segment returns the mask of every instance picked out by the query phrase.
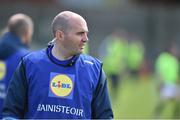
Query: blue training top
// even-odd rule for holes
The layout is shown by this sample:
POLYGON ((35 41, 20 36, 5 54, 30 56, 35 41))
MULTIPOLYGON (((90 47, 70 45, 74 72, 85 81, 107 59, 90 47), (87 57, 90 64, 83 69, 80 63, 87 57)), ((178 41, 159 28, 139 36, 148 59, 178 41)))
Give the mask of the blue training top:
POLYGON ((13 77, 9 87, 7 96, 3 110, 4 117, 19 118, 25 118, 36 119, 49 118, 58 119, 62 118, 67 119, 75 119, 108 118, 113 118, 113 114, 109 98, 107 87, 106 78, 105 74, 102 69, 102 63, 98 60, 90 56, 81 54, 73 56, 71 59, 65 61, 61 61, 57 59, 53 56, 51 52, 53 45, 49 45, 47 49, 32 53, 25 56, 20 64, 17 69, 13 77))
POLYGON ((4 99, 6 95, 7 88, 10 80, 17 66, 21 59, 21 57, 25 56, 28 52, 27 48, 21 41, 19 37, 14 34, 10 32, 6 33, 5 33, 0 40, 0 120, 2 117, 2 108, 4 99))

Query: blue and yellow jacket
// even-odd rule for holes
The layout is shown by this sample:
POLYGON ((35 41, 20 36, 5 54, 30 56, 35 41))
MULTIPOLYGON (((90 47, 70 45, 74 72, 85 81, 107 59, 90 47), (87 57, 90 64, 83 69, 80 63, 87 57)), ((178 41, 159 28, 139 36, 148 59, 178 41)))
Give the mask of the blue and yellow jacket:
POLYGON ((27 47, 21 42, 20 38, 15 35, 15 34, 8 32, 9 33, 5 33, 0 40, 0 120, 2 117, 2 108, 4 99, 6 95, 7 88, 10 80, 13 74, 13 73, 18 65, 21 59, 21 57, 25 56, 28 52, 27 47))
POLYGON ((107 82, 105 74, 102 69, 102 63, 97 59, 87 55, 82 54, 73 56, 71 59, 65 61, 61 61, 57 59, 53 56, 51 52, 53 45, 48 46, 48 48, 37 52, 34 52, 25 56, 19 65, 11 81, 8 91, 3 110, 3 115, 6 119, 8 117, 13 118, 44 119, 42 118, 55 119, 77 119, 106 118, 113 118, 113 114, 109 98, 107 87, 107 82))

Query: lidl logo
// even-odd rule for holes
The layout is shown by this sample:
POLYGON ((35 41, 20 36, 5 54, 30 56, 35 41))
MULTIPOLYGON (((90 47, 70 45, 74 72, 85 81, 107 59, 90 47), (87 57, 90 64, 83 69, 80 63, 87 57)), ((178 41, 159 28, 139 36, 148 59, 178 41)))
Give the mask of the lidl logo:
POLYGON ((61 83, 60 79, 58 82, 54 82, 52 83, 52 87, 57 88, 63 88, 66 89, 64 88, 71 89, 71 85, 70 84, 62 83, 61 83))
POLYGON ((2 61, 0 61, 0 81, 3 79, 6 73, 6 66, 4 62, 2 61))
POLYGON ((68 98, 72 98, 74 83, 74 75, 61 74, 51 73, 50 87, 49 96, 52 97, 61 97, 68 98))

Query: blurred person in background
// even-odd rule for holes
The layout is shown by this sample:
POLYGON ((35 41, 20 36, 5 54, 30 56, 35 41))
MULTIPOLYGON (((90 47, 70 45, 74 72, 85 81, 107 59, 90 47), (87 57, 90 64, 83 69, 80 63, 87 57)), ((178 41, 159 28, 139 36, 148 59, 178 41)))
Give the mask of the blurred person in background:
POLYGON ((163 111, 168 104, 168 103, 173 102, 174 105, 173 118, 180 118, 180 85, 178 84, 179 82, 179 73, 180 67, 179 69, 178 53, 177 47, 173 44, 169 49, 159 55, 156 61, 155 66, 156 76, 159 82, 159 91, 160 99, 156 107, 154 112, 155 116, 153 117, 158 118, 160 118, 163 111))
POLYGON ((3 102, 5 97, 9 82, 18 64, 22 57, 29 53, 28 47, 30 42, 31 42, 31 38, 33 33, 33 23, 30 17, 24 14, 16 14, 12 16, 11 16, 9 20, 7 25, 7 29, 4 30, 0 39, 0 120, 2 117, 2 110, 3 102))
POLYGON ((3 113, 4 119, 13 118, 27 118, 32 119, 41 118, 70 119, 94 119, 92 118, 101 119, 113 119, 113 114, 108 93, 106 76, 102 68, 102 63, 97 59, 87 55, 81 54, 88 39, 87 35, 88 33, 88 29, 87 24, 83 17, 74 12, 68 11, 63 11, 56 16, 52 22, 52 29, 54 38, 49 44, 47 48, 39 51, 35 52, 29 54, 23 58, 14 75, 11 80, 3 109, 3 113))
POLYGON ((124 36, 124 31, 115 30, 114 32, 105 38, 105 39, 100 46, 99 51, 99 56, 102 60, 104 63, 104 68, 106 72, 108 77, 110 78, 112 84, 113 94, 114 92, 116 96, 117 89, 120 83, 120 81, 123 77, 124 71, 125 73, 126 66, 125 61, 127 53, 127 41, 124 36))
POLYGON ((144 52, 145 52, 143 43, 139 40, 135 38, 131 38, 133 39, 129 41, 128 46, 127 59, 126 57, 127 61, 126 59, 127 65, 127 70, 129 71, 130 75, 132 78, 133 79, 140 79, 138 78, 139 76, 140 70, 144 61, 144 52))

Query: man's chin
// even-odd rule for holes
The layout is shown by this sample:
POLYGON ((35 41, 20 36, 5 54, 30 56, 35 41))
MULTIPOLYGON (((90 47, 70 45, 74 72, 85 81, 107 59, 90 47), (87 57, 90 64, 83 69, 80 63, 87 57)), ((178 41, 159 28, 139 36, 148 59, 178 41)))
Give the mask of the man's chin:
POLYGON ((80 51, 76 54, 82 54, 83 52, 84 51, 80 51))
POLYGON ((78 54, 79 54, 83 53, 84 49, 82 47, 80 50, 79 48, 78 54))
POLYGON ((76 55, 84 53, 82 52, 84 51, 80 50, 76 52, 75 51, 73 55, 76 55))

